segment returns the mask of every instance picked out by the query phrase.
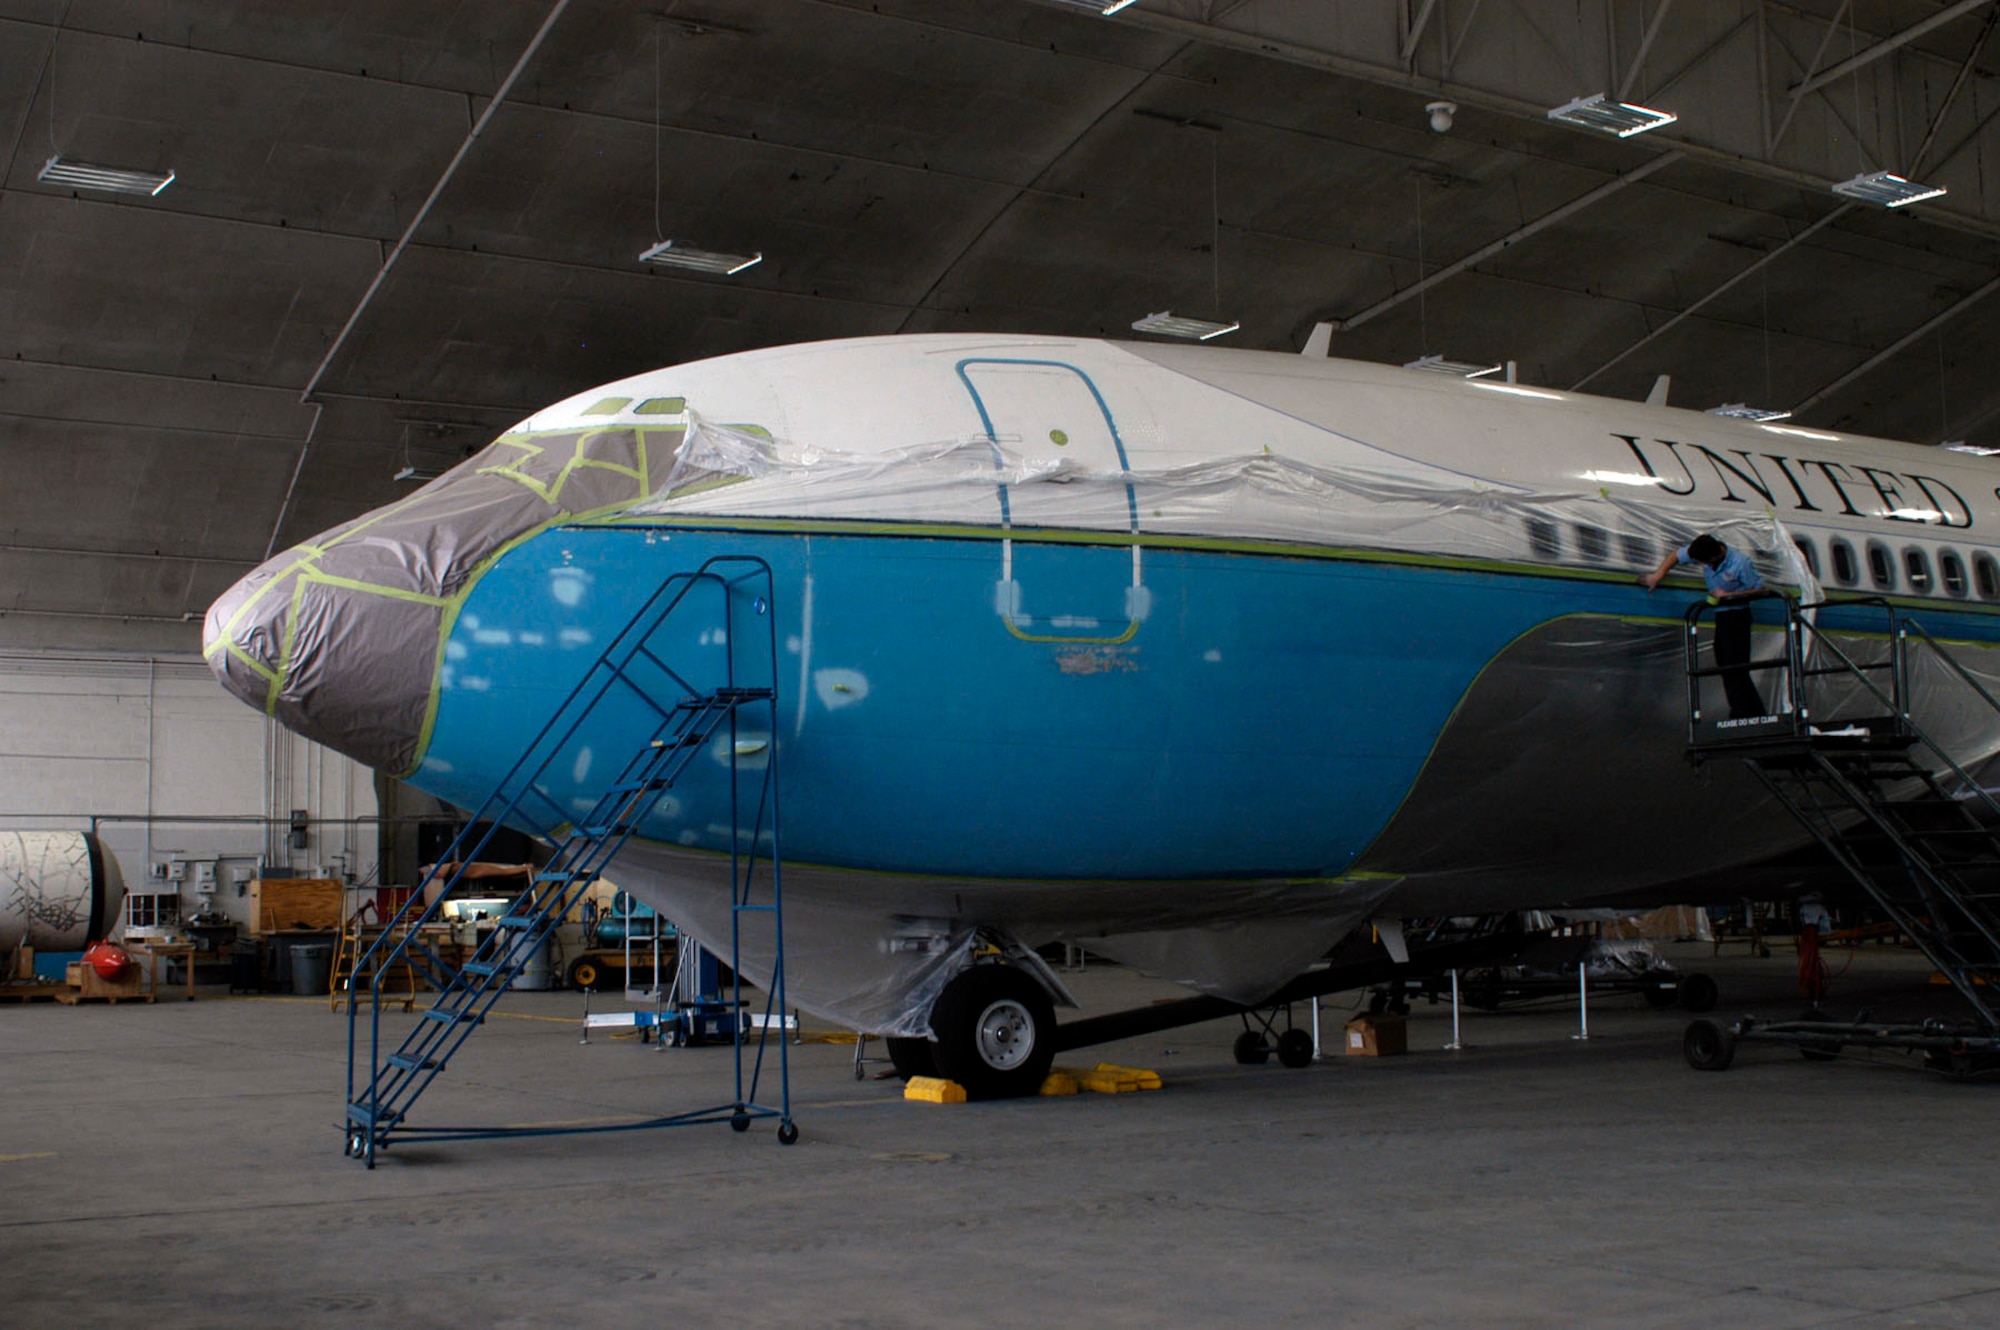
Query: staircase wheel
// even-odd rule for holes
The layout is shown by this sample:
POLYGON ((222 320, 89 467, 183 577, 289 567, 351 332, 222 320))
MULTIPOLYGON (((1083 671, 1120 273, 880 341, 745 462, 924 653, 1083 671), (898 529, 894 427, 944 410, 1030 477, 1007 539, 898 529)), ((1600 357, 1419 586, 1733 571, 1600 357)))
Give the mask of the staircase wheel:
POLYGON ((1272 1051, 1271 1047, 1260 1032, 1247 1030, 1239 1034, 1235 1040, 1232 1049, 1234 1060, 1240 1065, 1261 1065, 1268 1061, 1272 1051))
POLYGON ((1314 1049, 1312 1037, 1307 1031, 1300 1029, 1288 1029, 1278 1036, 1276 1047, 1277 1057, 1282 1066, 1293 1069, 1302 1069, 1313 1061, 1314 1049))
POLYGON ((1706 974, 1697 972, 1685 975, 1681 979, 1678 992, 1680 1005, 1687 1011, 1699 1013, 1713 1010, 1719 998, 1719 989, 1714 979, 1706 974))
POLYGON ((795 1123, 788 1120, 781 1123, 777 1132, 777 1139, 780 1144, 786 1146, 794 1144, 799 1138, 799 1130, 795 1123))
POLYGON ((1689 1066, 1697 1070, 1714 1071, 1726 1070, 1732 1063, 1735 1050, 1735 1039, 1733 1034, 1715 1021, 1704 1019, 1691 1022, 1684 1033, 1683 1052, 1689 1066))

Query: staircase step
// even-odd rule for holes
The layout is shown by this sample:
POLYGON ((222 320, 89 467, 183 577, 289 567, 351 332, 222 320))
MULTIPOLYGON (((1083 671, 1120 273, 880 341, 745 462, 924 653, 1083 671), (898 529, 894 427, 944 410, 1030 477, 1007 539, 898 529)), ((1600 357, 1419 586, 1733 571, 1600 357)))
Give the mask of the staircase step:
POLYGON ((537 927, 542 921, 541 916, 529 915, 510 915, 503 916, 493 921, 495 927, 500 928, 525 930, 537 927))
POLYGON ((406 1071, 418 1071, 431 1069, 443 1065, 434 1059, 395 1053, 387 1056, 384 1062, 406 1071))
POLYGON ((463 1023, 476 1024, 483 1024, 483 1016, 467 1013, 462 1009, 434 1006, 422 1012, 423 1018, 447 1025, 455 1025, 463 1023))
POLYGON ((372 1128, 379 1123, 383 1125, 392 1125, 401 1119, 402 1113, 395 1111, 383 1112, 379 1115, 365 1103, 350 1102, 346 1108, 346 1115, 349 1121, 361 1126, 372 1128))
POLYGON ((460 967, 462 972, 487 977, 502 973, 505 967, 498 962, 478 961, 470 961, 460 967))

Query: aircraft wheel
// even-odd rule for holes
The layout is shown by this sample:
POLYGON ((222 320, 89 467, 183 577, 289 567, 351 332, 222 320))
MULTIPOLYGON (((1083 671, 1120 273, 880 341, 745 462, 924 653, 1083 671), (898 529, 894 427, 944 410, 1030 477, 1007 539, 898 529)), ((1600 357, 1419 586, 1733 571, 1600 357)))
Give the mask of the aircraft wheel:
POLYGON ((1279 1035, 1276 1047, 1278 1059, 1283 1066, 1294 1069, 1304 1068, 1312 1062, 1314 1054, 1313 1039, 1307 1031, 1299 1029, 1290 1029, 1279 1035))
POLYGON ((1259 1032, 1246 1030, 1236 1037, 1232 1049, 1234 1060, 1240 1065, 1261 1065, 1267 1062, 1272 1052, 1271 1046, 1259 1032))
POLYGON ((1735 1039, 1733 1034, 1715 1021, 1704 1019, 1692 1022, 1684 1032, 1683 1053, 1690 1067, 1698 1070, 1719 1071, 1726 1070, 1732 1063, 1735 1050, 1735 1039))
POLYGON ((970 1100, 995 1099, 1037 1094, 1053 1061, 1054 1006, 1043 986, 1025 971, 1011 966, 991 964, 968 968, 949 983, 933 1005, 930 1022, 937 1041, 932 1048, 938 1074, 963 1086, 970 1100))
POLYGON ((933 1077, 938 1075, 934 1044, 928 1039, 909 1037, 889 1037, 884 1041, 895 1073, 906 1081, 915 1076, 933 1077))
POLYGON ((1683 975, 1679 987, 1679 1003, 1686 1010, 1698 1013, 1710 1011, 1715 1007, 1719 998, 1719 989, 1714 979, 1702 972, 1683 975))

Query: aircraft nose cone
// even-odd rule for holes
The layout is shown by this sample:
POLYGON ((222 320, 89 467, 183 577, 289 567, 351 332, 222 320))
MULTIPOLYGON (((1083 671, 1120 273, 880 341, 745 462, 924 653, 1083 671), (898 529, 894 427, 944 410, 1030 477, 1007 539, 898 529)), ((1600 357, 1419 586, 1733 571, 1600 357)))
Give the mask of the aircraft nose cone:
POLYGON ((296 732, 375 767, 400 772, 414 767, 430 701, 444 611, 444 598, 412 588, 409 569, 390 550, 370 541, 331 543, 324 537, 264 563, 213 603, 205 619, 204 652, 211 669, 226 689, 296 732))

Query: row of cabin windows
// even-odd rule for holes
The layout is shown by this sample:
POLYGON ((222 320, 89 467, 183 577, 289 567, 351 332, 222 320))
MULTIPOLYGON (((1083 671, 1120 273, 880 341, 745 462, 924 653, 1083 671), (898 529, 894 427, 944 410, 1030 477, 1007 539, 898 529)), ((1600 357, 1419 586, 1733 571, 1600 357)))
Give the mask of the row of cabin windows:
MULTIPOLYGON (((1984 552, 1973 555, 1969 576, 1964 558, 1955 550, 1941 548, 1935 555, 1935 582, 1931 552, 1914 544, 1901 550, 1901 575, 1904 588, 1918 594, 1930 594, 1939 586, 1953 598, 1964 598, 1974 589, 1980 599, 2000 601, 2000 562, 1984 552)), ((1861 586, 1865 577, 1870 589, 1886 592, 1898 590, 1898 558, 1882 540, 1867 540, 1859 557, 1853 543, 1839 536, 1827 540, 1832 582, 1843 589, 1861 586)), ((1614 536, 1600 527, 1577 523, 1574 529, 1576 552, 1587 563, 1606 563, 1613 558, 1614 536)), ((1551 560, 1563 557, 1562 531, 1555 522, 1532 517, 1526 524, 1531 547, 1536 556, 1551 560)), ((1657 559, 1651 542, 1643 536, 1621 533, 1614 538, 1623 563, 1650 569, 1657 559)), ((1801 536, 1794 539, 1814 577, 1824 577, 1819 551, 1813 539, 1801 536)), ((1766 575, 1773 571, 1771 560, 1760 555, 1753 560, 1766 575)))
MULTIPOLYGON (((1613 559, 1614 536, 1603 528, 1578 523, 1574 528, 1577 553, 1588 563, 1606 563, 1613 559)), ((1531 548, 1539 558, 1560 559, 1563 550, 1562 534, 1557 524, 1549 520, 1530 518, 1526 524, 1531 548)), ((1651 567, 1656 558, 1651 542, 1642 536, 1621 533, 1616 538, 1617 549, 1624 563, 1651 567)))
MULTIPOLYGON (((2000 565, 1989 553, 1974 553, 1969 576, 1964 558, 1955 550, 1943 549, 1936 551, 1934 577, 1931 552, 1914 544, 1901 550, 1902 587, 1917 594, 1932 594, 1939 586, 1950 597, 1963 598, 1975 589, 1980 600, 2000 600, 2000 565)), ((1898 557, 1880 540, 1865 541, 1861 557, 1846 538, 1834 537, 1827 540, 1831 581, 1844 589, 1860 586, 1865 578, 1870 589, 1886 592, 1898 590, 1898 557)), ((1801 536, 1794 539, 1815 577, 1824 576, 1817 547, 1810 538, 1801 536)))

